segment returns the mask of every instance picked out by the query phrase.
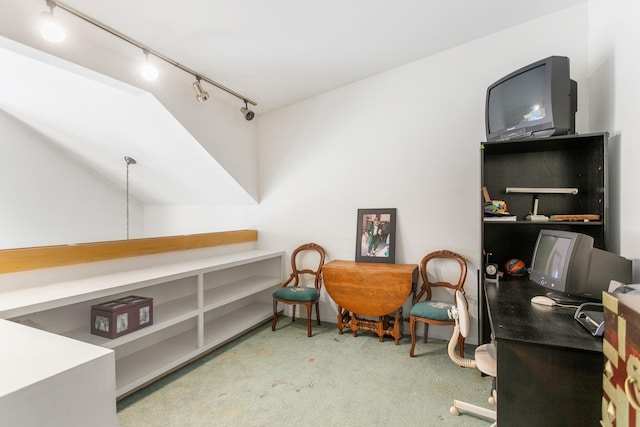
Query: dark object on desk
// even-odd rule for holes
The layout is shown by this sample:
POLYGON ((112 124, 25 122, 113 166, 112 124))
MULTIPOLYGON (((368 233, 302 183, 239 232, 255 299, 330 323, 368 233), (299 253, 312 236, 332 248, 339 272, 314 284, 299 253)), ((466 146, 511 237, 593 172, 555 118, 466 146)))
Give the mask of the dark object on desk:
POLYGON ((521 277, 528 273, 527 271, 525 262, 519 259, 510 259, 504 265, 506 274, 512 276, 517 277, 521 277))
POLYGON ((602 292, 607 291, 611 280, 627 283, 631 281, 632 269, 631 261, 620 256, 594 247, 594 237, 585 234, 554 229, 541 229, 539 233, 534 249, 529 277, 533 281, 551 291, 574 298, 580 298, 600 301, 602 297, 602 292))
POLYGON ((485 280, 488 280, 497 281, 499 272, 498 267, 498 265, 494 263, 487 263, 485 266, 485 280))
POLYGON ((595 337, 601 337, 604 332, 604 320, 603 305, 599 303, 584 303, 575 311, 574 318, 595 337))

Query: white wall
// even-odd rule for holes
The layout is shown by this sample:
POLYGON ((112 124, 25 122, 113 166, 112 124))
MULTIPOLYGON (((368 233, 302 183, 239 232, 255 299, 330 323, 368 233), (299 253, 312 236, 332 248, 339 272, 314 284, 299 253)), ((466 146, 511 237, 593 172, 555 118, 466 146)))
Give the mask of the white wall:
POLYGON ((614 248, 624 256, 634 260, 634 283, 640 283, 640 222, 637 215, 640 210, 640 200, 637 187, 640 182, 640 169, 638 165, 640 158, 640 108, 638 104, 640 65, 637 42, 640 38, 640 28, 637 21, 640 16, 640 4, 632 0, 614 0, 610 2, 601 2, 594 0, 589 2, 590 30, 590 75, 591 103, 590 118, 593 125, 610 131, 611 170, 610 179, 613 188, 611 205, 614 213, 613 234, 619 238, 614 248))
MULTIPOLYGON (((126 199, 122 190, 59 149, 45 136, 0 109, 0 126, 2 133, 0 140, 0 167, 4 175, 12 178, 0 180, 0 198, 3 202, 0 211, 0 249, 61 244, 63 242, 81 243, 126 238, 126 199)), ((130 231, 132 236, 142 235, 142 224, 143 208, 137 200, 130 199, 130 231)))
POLYGON ((193 206, 189 205, 165 206, 154 206, 146 205, 144 209, 144 236, 160 236, 203 233, 203 225, 208 225, 210 229, 216 232, 222 231, 243 230, 248 228, 247 224, 254 224, 257 206, 193 206))
MULTIPOLYGON (((258 218, 259 244, 264 247, 280 247, 289 251, 305 241, 314 241, 326 248, 330 259, 354 260, 357 208, 397 208, 397 262, 417 264, 424 255, 434 250, 449 249, 465 256, 470 268, 465 287, 473 312, 477 312, 477 269, 481 262, 480 225, 480 144, 484 139, 484 106, 486 86, 514 69, 550 55, 563 55, 571 58, 572 76, 581 86, 587 77, 587 5, 581 5, 467 44, 262 116, 259 120, 259 176, 261 199, 258 218)), ((587 96, 580 96, 577 130, 586 131, 587 96)), ((336 310, 325 294, 320 317, 335 322, 336 310)), ((447 339, 451 328, 433 329, 430 335, 447 339)), ((475 329, 471 341, 478 340, 475 329)))

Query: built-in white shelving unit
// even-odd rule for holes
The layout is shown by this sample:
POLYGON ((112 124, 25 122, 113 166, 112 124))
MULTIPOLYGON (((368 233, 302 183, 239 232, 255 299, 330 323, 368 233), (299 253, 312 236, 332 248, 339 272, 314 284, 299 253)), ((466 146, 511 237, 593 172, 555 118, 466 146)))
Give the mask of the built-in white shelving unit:
POLYGON ((0 335, 3 344, 0 356, 0 426, 39 427, 43 425, 54 426, 77 426, 110 427, 117 426, 114 351, 21 325, 0 318, 0 335))
POLYGON ((283 279, 283 251, 249 250, 231 254, 218 255, 174 263, 164 263, 154 266, 75 280, 32 286, 0 293, 0 317, 78 340, 114 350, 116 363, 116 395, 120 397, 249 330, 272 316, 272 292, 283 279), (153 324, 113 340, 90 334, 90 311, 92 305, 128 295, 137 295, 153 298, 153 324))

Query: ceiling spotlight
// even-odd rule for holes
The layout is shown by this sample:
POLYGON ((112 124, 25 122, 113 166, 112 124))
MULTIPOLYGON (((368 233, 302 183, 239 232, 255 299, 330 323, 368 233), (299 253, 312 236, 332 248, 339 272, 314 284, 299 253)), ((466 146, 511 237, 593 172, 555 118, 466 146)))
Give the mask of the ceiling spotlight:
POLYGON ((255 113, 248 108, 248 102, 245 100, 244 99, 245 107, 242 107, 240 110, 244 116, 247 121, 251 121, 254 118, 255 114, 255 113))
POLYGON ((54 43, 58 43, 62 42, 65 38, 65 33, 63 28, 59 25, 58 25, 54 19, 53 12, 54 7, 56 6, 55 2, 51 0, 47 0, 46 3, 50 10, 49 12, 42 12, 42 19, 41 34, 45 40, 54 43))
POLYGON ((141 73, 143 77, 148 81, 154 81, 158 78, 159 72, 157 68, 153 64, 149 62, 149 52, 147 49, 143 49, 143 53, 145 54, 146 60, 141 67, 141 73))
POLYGON ((196 98, 199 102, 203 102, 207 100, 209 98, 209 94, 202 88, 201 83, 200 84, 201 78, 198 76, 196 76, 196 81, 192 85, 196 93, 196 98))

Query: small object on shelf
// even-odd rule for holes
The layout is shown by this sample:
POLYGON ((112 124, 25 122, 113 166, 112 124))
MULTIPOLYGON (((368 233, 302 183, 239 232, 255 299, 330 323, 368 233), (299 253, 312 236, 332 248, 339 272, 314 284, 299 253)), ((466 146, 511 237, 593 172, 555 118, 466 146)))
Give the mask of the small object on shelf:
POLYGON ((486 186, 484 186, 483 188, 482 186, 482 190, 483 198, 485 203, 490 203, 491 199, 486 186))
POLYGON ((153 299, 150 298, 133 295, 126 297, 91 306, 91 333, 97 335, 113 339, 142 328, 153 324, 153 299))
POLYGON ((547 222, 549 221, 549 217, 544 215, 536 214, 538 215, 530 214, 525 217, 526 220, 534 222, 547 222))
POLYGON ((513 221, 517 221, 517 216, 515 215, 501 215, 499 216, 486 216, 482 219, 486 222, 494 222, 513 221))
POLYGON ((534 196, 533 208, 533 212, 526 216, 525 219, 534 222, 545 222, 549 221, 549 217, 546 216, 538 213, 539 199, 537 195, 534 196))
POLYGON ((553 221, 600 221, 600 215, 592 214, 563 214, 561 215, 552 215, 550 219, 553 221))
POLYGON ((508 214, 507 209, 507 205, 505 201, 499 200, 492 200, 485 204, 484 210, 485 214, 492 215, 508 214))
POLYGON ((505 187, 505 193, 518 193, 541 194, 565 194, 578 195, 578 188, 552 188, 530 187, 505 187))
POLYGON ((516 221, 516 216, 510 214, 507 210, 507 205, 505 201, 501 200, 492 200, 490 199, 488 191, 486 187, 482 187, 483 195, 485 201, 484 208, 484 221, 516 221))

